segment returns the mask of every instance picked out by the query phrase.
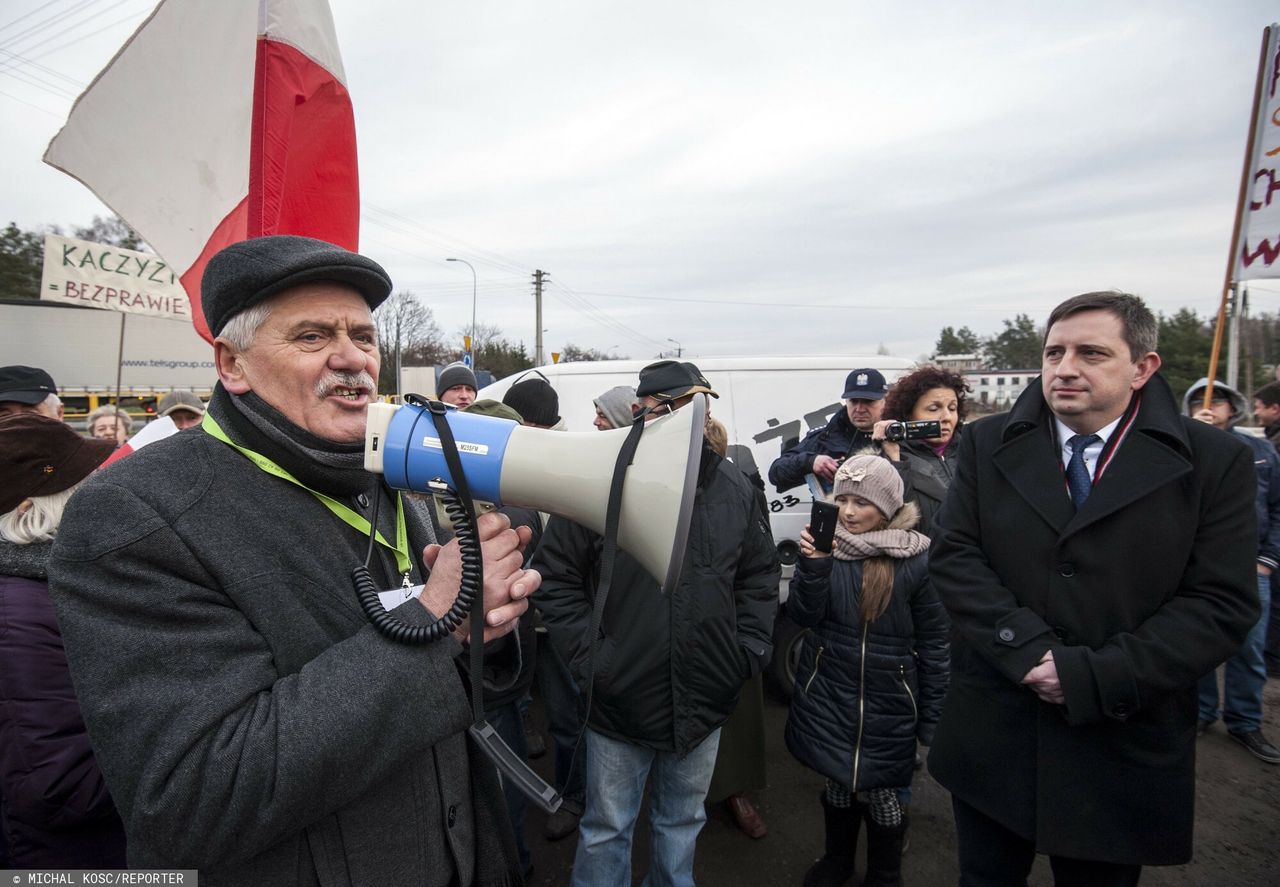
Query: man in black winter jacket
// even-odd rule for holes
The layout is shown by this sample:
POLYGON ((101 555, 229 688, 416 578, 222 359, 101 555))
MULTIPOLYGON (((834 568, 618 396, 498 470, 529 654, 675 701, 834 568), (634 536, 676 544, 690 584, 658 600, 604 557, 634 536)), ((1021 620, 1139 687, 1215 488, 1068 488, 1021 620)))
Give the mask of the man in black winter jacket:
POLYGON ((805 483, 807 475, 814 474, 824 491, 829 492, 836 471, 843 460, 853 453, 879 445, 871 438, 875 423, 881 419, 888 387, 884 375, 873 368, 859 368, 849 372, 842 397, 846 408, 833 415, 826 426, 812 431, 773 462, 768 473, 770 481, 780 493, 805 483))
MULTIPOLYGON (((544 576, 537 604, 552 641, 581 687, 593 686, 586 736, 587 796, 571 883, 580 887, 631 882, 631 837, 647 781, 651 781, 652 841, 651 877, 660 884, 692 884, 693 847, 706 816, 703 804, 715 763, 720 727, 734 709, 742 684, 769 662, 780 572, 769 524, 745 475, 704 444, 681 582, 668 596, 634 559, 620 551, 603 615, 594 670, 590 661, 592 609, 600 577, 601 537, 561 518, 552 517, 532 565, 544 576)), ((715 395, 694 365, 663 360, 642 370, 637 393, 643 405, 661 413, 685 406, 699 393, 715 395)))

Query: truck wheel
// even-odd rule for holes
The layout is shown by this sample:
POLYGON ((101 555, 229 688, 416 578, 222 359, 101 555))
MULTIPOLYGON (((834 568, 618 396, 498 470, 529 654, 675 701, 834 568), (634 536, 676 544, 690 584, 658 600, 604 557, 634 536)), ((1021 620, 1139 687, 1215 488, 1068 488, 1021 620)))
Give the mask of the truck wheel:
POLYGON ((783 566, 792 566, 797 562, 800 556, 798 545, 794 540, 785 540, 777 544, 777 551, 780 561, 783 566))
POLYGON ((773 657, 768 669, 768 674, 773 687, 783 699, 790 699, 794 688, 802 641, 808 630, 796 624, 786 617, 785 613, 780 613, 776 621, 773 640, 774 646, 773 657))

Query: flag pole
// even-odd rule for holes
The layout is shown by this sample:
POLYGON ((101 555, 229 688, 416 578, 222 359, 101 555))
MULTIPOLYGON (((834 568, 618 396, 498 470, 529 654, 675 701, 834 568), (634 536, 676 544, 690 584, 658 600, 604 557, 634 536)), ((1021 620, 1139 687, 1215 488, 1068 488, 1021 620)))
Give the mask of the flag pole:
POLYGON ((1265 28, 1263 34, 1248 135, 1239 188, 1233 231, 1216 322, 1202 409, 1209 409, 1212 399, 1213 389, 1223 336, 1227 304, 1231 289, 1245 207, 1248 197, 1250 175, 1253 167, 1259 112, 1269 46, 1270 28, 1265 28))
POLYGON ((125 336, 125 324, 127 316, 126 312, 121 311, 120 314, 121 319, 118 351, 116 389, 115 396, 115 403, 118 412, 120 408, 121 394, 122 367, 123 365, 123 352, 125 336))

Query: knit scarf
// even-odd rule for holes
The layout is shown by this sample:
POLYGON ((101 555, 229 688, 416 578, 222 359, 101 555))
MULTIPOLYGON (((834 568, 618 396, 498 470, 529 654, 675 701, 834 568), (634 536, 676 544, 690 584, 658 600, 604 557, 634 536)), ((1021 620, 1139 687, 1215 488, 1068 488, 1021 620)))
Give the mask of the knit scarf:
POLYGON ((929 537, 912 528, 919 522, 919 508, 914 502, 907 502, 895 515, 888 528, 854 535, 840 525, 836 527, 833 553, 835 558, 842 560, 857 560, 881 556, 897 559, 904 559, 927 551, 930 544, 929 537))
POLYGON ((231 394, 219 383, 209 404, 209 411, 233 440, 272 459, 308 486, 335 497, 346 497, 371 490, 375 479, 363 467, 363 442, 342 444, 320 438, 299 427, 255 393, 231 394))
MULTIPOLYGON (((378 517, 378 528, 385 538, 394 539, 396 531, 396 504, 385 485, 363 467, 363 443, 342 444, 319 438, 296 425, 255 393, 230 394, 219 382, 208 405, 209 412, 234 441, 271 459, 308 487, 354 505, 364 514, 369 501, 357 502, 361 493, 368 497, 376 492, 382 497, 378 517)), ((428 544, 439 541, 431 501, 413 494, 404 497, 412 559, 428 544)), ((375 580, 389 588, 400 584, 400 576, 394 572, 395 563, 380 550, 371 566, 375 580)), ((411 576, 416 582, 419 578, 416 568, 411 576)))

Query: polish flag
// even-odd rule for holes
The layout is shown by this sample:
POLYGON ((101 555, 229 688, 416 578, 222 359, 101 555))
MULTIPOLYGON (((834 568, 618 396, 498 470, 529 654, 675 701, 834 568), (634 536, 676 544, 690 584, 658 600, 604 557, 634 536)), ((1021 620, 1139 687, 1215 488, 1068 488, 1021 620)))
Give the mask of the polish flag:
POLYGON ((248 238, 274 234, 298 234, 319 238, 354 250, 358 249, 359 199, 354 117, 327 0, 163 0, 76 102, 63 129, 52 139, 43 160, 81 181, 140 234, 179 275, 190 298, 197 333, 212 342, 200 305, 200 281, 206 263, 220 248, 248 238))

